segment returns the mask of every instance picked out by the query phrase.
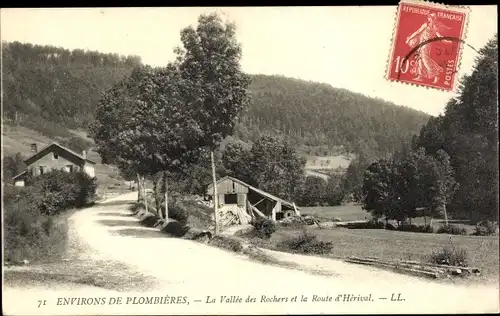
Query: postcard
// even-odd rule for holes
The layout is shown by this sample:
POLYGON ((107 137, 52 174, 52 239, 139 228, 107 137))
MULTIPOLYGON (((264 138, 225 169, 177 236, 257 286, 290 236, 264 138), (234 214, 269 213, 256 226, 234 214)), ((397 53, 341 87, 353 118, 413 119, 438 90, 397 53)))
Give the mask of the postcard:
POLYGON ((2 70, 2 180, 3 314, 8 315, 208 315, 499 313, 498 148, 498 19, 496 6, 455 6, 418 0, 403 0, 394 6, 240 7, 5 8, 1 10, 2 70))

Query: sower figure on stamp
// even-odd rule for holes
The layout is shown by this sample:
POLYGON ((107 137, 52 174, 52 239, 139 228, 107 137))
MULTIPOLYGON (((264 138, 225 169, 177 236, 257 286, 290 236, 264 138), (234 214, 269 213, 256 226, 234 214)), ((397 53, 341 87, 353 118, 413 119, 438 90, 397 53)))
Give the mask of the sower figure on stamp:
MULTIPOLYGON (((438 21, 435 13, 428 14, 427 22, 422 24, 419 29, 406 38, 405 43, 412 47, 422 44, 415 53, 415 64, 411 71, 412 74, 417 75, 413 80, 422 81, 422 78, 429 79, 433 79, 433 83, 437 83, 439 78, 439 74, 443 72, 443 68, 431 57, 431 52, 432 42, 424 44, 427 41, 434 38, 438 38, 442 37, 439 31, 443 28, 449 29, 448 27, 438 21)), ((451 40, 441 40, 445 43, 451 43, 451 40)))

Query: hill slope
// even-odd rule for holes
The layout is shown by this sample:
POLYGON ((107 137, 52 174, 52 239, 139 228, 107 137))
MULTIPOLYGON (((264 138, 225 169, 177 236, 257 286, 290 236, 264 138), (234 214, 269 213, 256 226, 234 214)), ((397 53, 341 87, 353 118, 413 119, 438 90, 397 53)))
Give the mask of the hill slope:
MULTIPOLYGON (((394 151, 404 141, 408 141, 428 119, 428 115, 378 99, 372 98, 343 89, 337 89, 325 84, 302 81, 279 76, 253 75, 249 91, 253 100, 237 126, 235 136, 245 141, 252 141, 264 134, 281 134, 292 140, 304 154, 315 156, 337 155, 342 152, 363 152, 382 154, 394 151)), ((3 44, 4 88, 4 120, 15 121, 22 125, 38 131, 49 137, 68 137, 68 128, 85 128, 88 122, 92 120, 95 108, 102 93, 130 73, 134 67, 141 65, 140 57, 132 56, 122 56, 79 50, 70 51, 62 48, 15 43, 3 44)))

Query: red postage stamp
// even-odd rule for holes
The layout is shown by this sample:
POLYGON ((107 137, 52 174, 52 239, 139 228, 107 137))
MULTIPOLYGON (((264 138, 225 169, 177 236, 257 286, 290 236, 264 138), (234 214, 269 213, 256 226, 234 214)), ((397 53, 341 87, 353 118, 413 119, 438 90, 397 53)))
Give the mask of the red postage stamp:
POLYGON ((469 9, 465 7, 456 7, 415 0, 402 0, 399 4, 391 52, 387 72, 387 78, 392 81, 397 81, 450 91, 454 88, 463 43, 467 25, 469 9))

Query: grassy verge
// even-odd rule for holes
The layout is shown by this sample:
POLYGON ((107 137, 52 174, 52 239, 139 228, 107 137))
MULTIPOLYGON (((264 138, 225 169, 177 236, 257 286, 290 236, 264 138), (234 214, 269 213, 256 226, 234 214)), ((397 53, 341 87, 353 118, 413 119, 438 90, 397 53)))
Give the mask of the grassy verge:
POLYGON ((21 213, 13 214, 8 211, 6 222, 4 226, 4 250, 5 262, 12 264, 17 264, 27 260, 30 262, 48 262, 60 260, 65 254, 67 249, 68 235, 68 219, 71 213, 70 212, 55 216, 51 216, 36 214, 31 214, 21 213))

